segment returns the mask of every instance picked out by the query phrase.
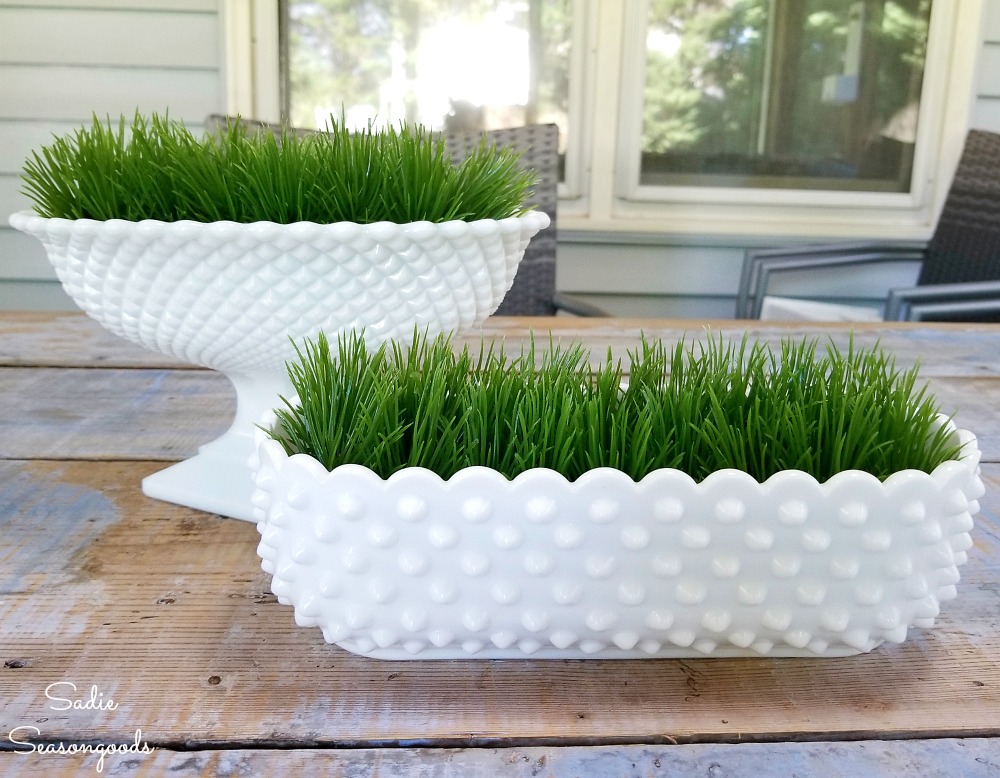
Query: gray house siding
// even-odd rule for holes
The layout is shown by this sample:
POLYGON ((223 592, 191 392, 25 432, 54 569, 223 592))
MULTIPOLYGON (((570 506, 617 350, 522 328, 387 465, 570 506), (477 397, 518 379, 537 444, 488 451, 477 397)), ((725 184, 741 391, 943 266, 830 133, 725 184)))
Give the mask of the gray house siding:
POLYGON ((208 113, 224 109, 223 48, 217 0, 60 0, 56 2, 0 2, 0 309, 72 309, 72 305, 59 286, 38 242, 7 227, 8 214, 28 207, 28 199, 19 193, 18 170, 31 150, 97 115, 116 117, 136 112, 164 111, 196 128, 208 113))
MULTIPOLYGON (((93 112, 102 116, 166 110, 196 129, 206 114, 225 109, 224 51, 219 0, 0 0, 0 309, 73 309, 73 303, 62 293, 38 243, 5 226, 7 215, 28 205, 18 189, 17 171, 28 153, 51 137, 89 120, 93 112)), ((698 240, 664 235, 624 235, 561 232, 558 287, 589 299, 620 315, 708 318, 731 317, 745 242, 738 238, 698 240), (615 273, 606 272, 610 260, 615 273)), ((988 0, 981 36, 976 99, 970 123, 976 128, 1000 131, 1000 0, 988 0)), ((888 288, 908 283, 908 274, 887 278, 859 277, 837 292, 844 299, 876 298, 888 288)))

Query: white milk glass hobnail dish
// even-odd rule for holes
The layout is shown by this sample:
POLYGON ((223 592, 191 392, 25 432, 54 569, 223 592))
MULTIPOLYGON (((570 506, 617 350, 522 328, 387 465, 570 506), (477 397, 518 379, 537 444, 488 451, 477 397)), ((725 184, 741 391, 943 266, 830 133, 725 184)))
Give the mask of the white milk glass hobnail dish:
POLYGON ((431 335, 472 329, 496 310, 509 288, 529 240, 550 223, 547 214, 535 211, 502 220, 357 224, 193 222, 65 220, 21 212, 10 217, 10 225, 41 240, 65 290, 81 309, 114 333, 144 347, 225 373, 237 390, 237 409, 234 423, 224 435, 200 448, 197 455, 142 480, 147 496, 243 520, 252 520, 252 483, 245 466, 253 451, 253 427, 289 388, 285 363, 295 357, 292 342, 324 332, 333 339, 340 331, 364 329, 368 342, 411 338, 415 327, 431 335))
POLYGON ((983 486, 979 474, 980 451, 972 433, 951 428, 962 447, 960 459, 941 464, 932 474, 903 470, 882 481, 862 471, 845 471, 822 483, 800 471, 782 471, 761 484, 742 471, 720 470, 698 484, 680 470, 658 469, 637 483, 616 469, 594 469, 572 483, 550 469, 530 470, 509 481, 491 468, 469 467, 446 481, 424 468, 404 469, 384 480, 367 468, 348 464, 329 471, 307 454, 288 456, 281 445, 258 430, 254 502, 261 540, 257 551, 280 604, 293 605, 297 625, 321 627, 325 640, 353 652, 377 658, 606 658, 728 656, 842 656, 870 651, 885 641, 903 642, 909 627, 932 627, 942 602, 954 598, 983 486))

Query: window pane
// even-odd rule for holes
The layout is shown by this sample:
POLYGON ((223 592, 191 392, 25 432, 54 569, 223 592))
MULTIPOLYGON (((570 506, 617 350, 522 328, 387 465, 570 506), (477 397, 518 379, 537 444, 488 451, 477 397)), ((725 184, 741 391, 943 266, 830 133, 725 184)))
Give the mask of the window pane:
POLYGON ((641 174, 641 184, 826 189, 893 192, 909 191, 931 0, 651 0, 646 57, 641 174))
POLYGON ((413 121, 438 130, 487 130, 533 123, 558 123, 563 140, 566 135, 572 0, 289 0, 282 4, 286 46, 284 71, 286 108, 291 121, 298 126, 321 127, 330 115, 344 116, 350 126, 361 128, 372 121, 377 127, 413 121))

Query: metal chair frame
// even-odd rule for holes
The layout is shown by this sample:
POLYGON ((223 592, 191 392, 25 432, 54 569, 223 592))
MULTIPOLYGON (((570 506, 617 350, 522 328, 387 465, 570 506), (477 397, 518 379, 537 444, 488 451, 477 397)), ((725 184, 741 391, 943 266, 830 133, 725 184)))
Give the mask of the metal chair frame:
POLYGON ((737 318, 758 318, 771 277, 781 272, 817 268, 846 267, 892 262, 915 261, 920 263, 920 274, 915 288, 890 290, 883 314, 884 320, 914 320, 918 317, 931 317, 944 322, 949 315, 963 321, 999 321, 997 314, 1000 304, 1000 134, 976 130, 968 132, 966 144, 934 235, 927 244, 844 243, 746 251, 735 310, 737 318))

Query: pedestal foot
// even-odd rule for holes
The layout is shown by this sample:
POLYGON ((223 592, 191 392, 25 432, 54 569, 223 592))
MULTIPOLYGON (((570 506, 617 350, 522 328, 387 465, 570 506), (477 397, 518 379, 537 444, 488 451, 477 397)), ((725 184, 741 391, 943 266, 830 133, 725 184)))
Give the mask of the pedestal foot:
POLYGON ((254 451, 254 429, 269 409, 281 406, 278 394, 288 395, 290 390, 284 381, 269 378, 228 376, 235 386, 237 394, 237 411, 233 424, 225 434, 200 448, 197 455, 149 476, 142 480, 143 492, 149 497, 243 521, 254 521, 251 502, 254 486, 249 460, 254 451))

